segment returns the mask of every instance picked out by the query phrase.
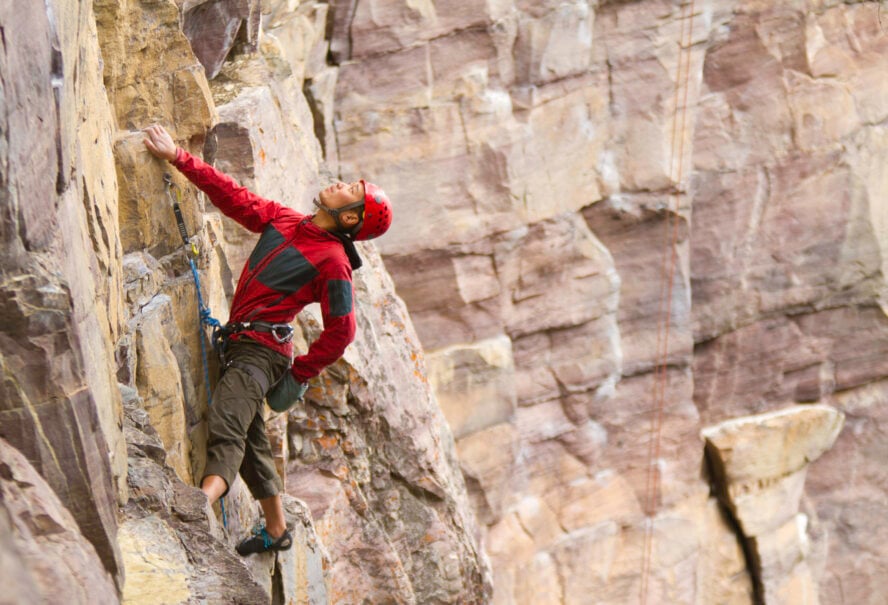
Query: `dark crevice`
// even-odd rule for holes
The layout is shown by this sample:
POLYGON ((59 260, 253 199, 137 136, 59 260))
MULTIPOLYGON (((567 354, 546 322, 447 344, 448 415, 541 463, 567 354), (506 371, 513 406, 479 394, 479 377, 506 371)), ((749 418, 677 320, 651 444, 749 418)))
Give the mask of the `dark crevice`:
POLYGON ((312 85, 313 81, 310 79, 305 79, 303 86, 303 93, 311 112, 313 120, 313 127, 315 135, 321 147, 322 155, 325 160, 328 160, 328 151, 326 148, 326 127, 323 113, 321 110, 319 101, 315 97, 312 90, 312 85))
POLYGON ((284 605, 288 602, 285 593, 280 558, 276 555, 272 580, 272 594, 271 605, 284 605))
POLYGON ((352 11, 348 19, 347 37, 348 41, 348 46, 346 56, 346 60, 351 60, 354 46, 353 35, 353 24, 358 8, 358 0, 356 0, 352 6, 352 11))
POLYGON ((64 74, 63 59, 61 51, 57 46, 58 42, 54 39, 51 54, 51 82, 57 123, 55 136, 57 168, 56 183, 56 191, 60 196, 67 188, 68 182, 65 172, 64 143, 62 139, 63 128, 62 123, 62 90, 64 82, 64 74))

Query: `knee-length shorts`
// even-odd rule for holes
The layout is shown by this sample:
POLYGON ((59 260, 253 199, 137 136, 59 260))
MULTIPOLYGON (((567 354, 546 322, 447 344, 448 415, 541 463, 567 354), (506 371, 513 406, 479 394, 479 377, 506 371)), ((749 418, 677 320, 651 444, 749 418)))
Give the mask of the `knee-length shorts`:
POLYGON ((203 475, 219 475, 226 481, 226 493, 239 472, 254 498, 261 500, 282 492, 283 484, 276 470, 269 440, 265 430, 263 411, 265 392, 254 374, 257 369, 265 374, 267 385, 272 384, 290 369, 290 359, 253 341, 243 339, 229 343, 225 359, 231 363, 216 386, 208 413, 207 463, 203 475))

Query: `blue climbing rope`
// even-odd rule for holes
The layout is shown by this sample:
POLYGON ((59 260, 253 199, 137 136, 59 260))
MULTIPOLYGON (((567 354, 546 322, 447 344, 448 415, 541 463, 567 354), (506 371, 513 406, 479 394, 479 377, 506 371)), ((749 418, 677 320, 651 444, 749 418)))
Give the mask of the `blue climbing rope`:
MULTIPOLYGON (((179 203, 181 199, 181 189, 173 182, 169 173, 164 173, 164 180, 167 186, 167 193, 172 204, 177 221, 178 229, 184 245, 196 289, 197 295, 199 321, 198 326, 198 335, 201 351, 203 370, 208 402, 208 408, 212 403, 212 393, 209 372, 209 367, 204 328, 209 327, 215 331, 222 328, 221 322, 212 316, 210 308, 205 304, 202 294, 202 288, 199 273, 194 259, 198 256, 199 252, 196 245, 188 237, 179 203), (176 189, 176 197, 172 195, 172 189, 176 189)), ((227 515, 225 505, 225 498, 221 497, 219 501, 222 515, 223 526, 228 531, 227 515)))

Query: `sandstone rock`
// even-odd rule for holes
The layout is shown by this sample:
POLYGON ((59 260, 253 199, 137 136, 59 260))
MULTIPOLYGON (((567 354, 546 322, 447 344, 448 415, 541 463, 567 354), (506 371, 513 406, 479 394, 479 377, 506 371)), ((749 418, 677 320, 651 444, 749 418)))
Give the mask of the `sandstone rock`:
POLYGON ((314 473, 291 472, 288 479, 291 491, 302 495, 311 508, 312 513, 321 542, 326 545, 331 557, 330 572, 331 581, 329 596, 330 601, 343 603, 358 602, 366 598, 397 603, 415 603, 416 599, 403 564, 379 523, 364 521, 350 503, 347 484, 343 485, 339 479, 314 473), (362 527, 363 531, 355 531, 355 527, 362 527), (362 567, 370 572, 361 572, 362 567))
POLYGON ((146 409, 153 427, 160 437, 167 452, 167 459, 182 481, 191 483, 190 445, 185 414, 184 395, 178 363, 173 351, 174 344, 184 339, 176 328, 172 315, 171 298, 161 295, 151 300, 143 309, 139 327, 136 331, 136 344, 137 366, 135 383, 146 402, 146 409))
MULTIPOLYGON (((737 419, 704 429, 702 434, 707 444, 707 451, 717 477, 746 534, 750 536, 773 530, 787 521, 787 516, 775 513, 774 507, 754 506, 741 506, 742 499, 765 494, 778 482, 791 481, 802 470, 800 482, 804 479, 804 468, 830 448, 835 441, 843 425, 843 415, 828 405, 799 406, 765 414, 737 419), (765 524, 764 520, 771 520, 771 525, 765 524), (741 508, 749 513, 744 515, 741 508)), ((790 510, 798 510, 800 486, 789 490, 794 496, 775 497, 772 503, 790 510)))
MULTIPOLYGON (((513 11, 490 25, 427 41, 406 27, 428 18, 418 5, 399 13, 390 6, 341 3, 334 35, 348 74, 338 83, 339 119, 334 121, 344 171, 377 173, 391 195, 420 207, 379 244, 426 348, 465 347, 504 332, 512 338, 518 405, 515 425, 527 465, 517 481, 522 497, 533 497, 603 469, 613 470, 644 508, 652 474, 660 481, 659 506, 674 507, 699 488, 699 449, 688 450, 702 425, 792 402, 831 398, 839 387, 833 360, 843 359, 843 382, 850 390, 880 377, 881 318, 863 319, 859 309, 882 297, 880 183, 869 149, 882 149, 882 138, 859 117, 883 115, 872 70, 882 63, 873 6, 839 4, 809 15, 807 7, 762 2, 742 7, 718 1, 688 20, 685 7, 665 2, 604 3, 585 13, 585 3, 515 3, 513 11), (555 244, 553 214, 579 210, 611 259, 589 265, 612 272, 611 289, 590 290, 582 305, 593 317, 564 317, 575 308, 568 300, 548 307, 542 297, 523 299, 536 285, 547 292, 571 281, 554 275, 574 259, 572 247, 555 244), (677 267, 670 308, 669 362, 659 443, 654 432, 660 382, 650 371, 659 360, 657 330, 661 320, 663 233, 674 218, 678 226, 677 267), (384 24, 385 36, 361 38, 370 50, 352 52, 348 24, 371 14, 384 24), (861 333, 860 357, 846 356, 829 326, 861 333), (510 264, 509 237, 528 273, 510 264), (531 317, 530 332, 520 332, 528 318, 515 308, 523 302, 531 317), (352 84, 365 72, 380 87, 352 84), (532 280, 535 261, 550 279, 532 280), (690 108, 683 124, 676 116, 677 106, 690 108), (554 50, 561 45, 579 49, 570 56, 554 50), (835 315, 825 310, 846 306, 856 310, 835 315), (650 450, 658 442, 662 456, 651 461, 650 450), (540 240, 520 235, 523 224, 540 240), (620 297, 611 307, 606 291, 620 297), (566 319, 556 326, 543 317, 566 319)), ((507 603, 521 574, 508 562, 495 560, 496 600, 507 603)), ((749 586, 706 584, 729 601, 751 599, 749 586)), ((784 503, 803 488, 799 476, 770 495, 784 503)), ((522 564, 546 578, 549 558, 529 554, 522 564)), ((564 600, 590 593, 563 591, 564 600)))
POLYGON ((821 526, 820 540, 825 541, 822 553, 811 552, 806 561, 816 579, 821 603, 830 603, 843 598, 866 602, 885 592, 885 580, 879 571, 882 545, 888 540, 885 529, 878 521, 885 513, 885 500, 879 487, 888 481, 884 464, 869 464, 869 460, 879 460, 885 443, 878 429, 886 414, 883 391, 885 384, 883 380, 833 395, 834 404, 845 413, 845 425, 831 450, 809 467, 806 484, 807 505, 804 510, 811 520, 809 534, 812 551, 817 549, 814 520, 821 526), (851 584, 846 578, 855 578, 851 584))
POLYGON ((203 69, 193 54, 188 40, 179 27, 179 11, 173 2, 123 4, 106 0, 95 0, 93 4, 103 62, 106 67, 104 73, 105 85, 119 128, 126 130, 141 129, 154 122, 162 122, 177 140, 186 141, 193 137, 202 139, 209 124, 213 119, 213 106, 203 69), (138 55, 142 60, 134 62, 127 58, 138 55))
POLYGON ((439 37, 455 30, 465 29, 489 23, 492 17, 504 11, 508 3, 499 1, 491 3, 478 0, 459 2, 448 0, 434 2, 424 1, 405 5, 387 0, 374 0, 368 3, 336 1, 337 12, 341 10, 343 25, 335 29, 333 41, 339 51, 336 56, 341 60, 379 54, 410 46, 417 42, 439 37), (349 37, 348 44, 339 37, 349 37))
POLYGON ((119 580, 119 553, 115 541, 117 500, 125 498, 126 485, 112 474, 123 470, 123 442, 119 427, 120 407, 108 362, 112 359, 111 346, 102 339, 119 329, 119 299, 89 282, 105 283, 100 263, 112 264, 119 254, 116 237, 95 231, 97 213, 104 213, 113 193, 113 179, 83 187, 83 164, 91 171, 107 166, 104 160, 78 161, 84 152, 75 124, 93 115, 96 123, 82 130, 97 137, 87 143, 106 151, 110 126, 103 118, 108 114, 91 60, 97 55, 88 11, 81 11, 76 3, 62 2, 54 8, 0 9, 8 47, 0 56, 4 74, 10 74, 4 88, 0 126, 5 143, 0 149, 2 221, 0 247, 4 269, 4 290, 0 300, 3 331, 0 335, 0 367, 4 376, 0 410, 0 433, 24 454, 69 509, 84 535, 93 543, 108 571, 119 580), (80 103, 95 99, 94 115, 80 103))
MULTIPOLYGON (((252 191, 304 213, 310 213, 312 199, 320 188, 318 173, 319 147, 313 135, 311 112, 301 91, 301 84, 287 81, 271 87, 243 86, 219 108, 220 121, 211 131, 207 146, 205 159, 252 191)), ((228 266, 234 271, 233 280, 235 284, 257 237, 207 205, 221 219, 222 246, 228 266)), ((234 66, 228 77, 235 78, 245 75, 234 66)), ((214 86, 214 93, 219 95, 219 88, 214 86)))
POLYGON ((67 185, 67 177, 58 173, 65 167, 59 154, 60 139, 59 106, 50 82, 53 77, 60 78, 61 62, 59 43, 52 18, 40 10, 17 11, 7 5, 2 12, 4 28, 10 30, 10 47, 1 54, 5 73, 23 74, 12 80, 4 92, 3 107, 18 107, 16 112, 8 111, 1 127, 6 137, 16 137, 2 148, 4 169, 3 186, 4 224, 21 222, 19 237, 8 227, 4 228, 3 244, 12 254, 10 260, 17 265, 27 260, 20 256, 23 251, 10 245, 20 237, 24 245, 37 250, 45 250, 50 242, 56 223, 55 212, 58 206, 58 195, 67 185), (16 194, 33 196, 33 203, 27 203, 16 194), (44 136, 16 136, 28 133, 37 134, 42 127, 44 136))
POLYGON ((330 5, 330 54, 334 64, 338 65, 351 58, 351 48, 352 44, 350 27, 353 19, 357 0, 331 0, 330 5))
POLYGON ((865 226, 864 211, 850 181, 854 180, 851 174, 834 164, 835 157, 795 158, 767 173, 768 190, 761 189, 763 175, 749 178, 726 177, 723 183, 714 184, 712 195, 730 200, 744 187, 756 188, 758 200, 746 205, 732 217, 720 216, 701 206, 700 226, 708 231, 725 222, 755 227, 742 227, 743 238, 719 242, 702 240, 692 245, 691 262, 696 268, 692 277, 695 306, 701 306, 701 320, 695 331, 699 338, 723 332, 730 325, 744 325, 757 314, 781 308, 807 309, 824 303, 837 304, 836 298, 852 303, 872 298, 874 288, 870 277, 881 263, 871 227, 865 226), (745 276, 739 292, 718 314, 713 312, 737 282, 737 274, 745 276), (827 197, 823 207, 813 211, 804 208, 804 203, 815 191, 827 197), (808 229, 828 215, 830 228, 821 229, 816 241, 806 234, 808 229), (748 296, 741 294, 753 283, 757 295, 748 296), (822 251, 830 262, 814 260, 822 251))
POLYGON ((0 573, 4 586, 3 603, 31 602, 118 603, 119 599, 113 579, 105 569, 94 547, 80 532, 75 520, 50 487, 22 455, 5 440, 0 440, 0 524, 3 528, 0 540, 0 558, 3 562, 0 573))
POLYGON ((819 313, 799 317, 798 325, 805 335, 824 344, 823 364, 829 368, 828 385, 838 391, 844 391, 865 385, 879 379, 885 375, 884 337, 886 329, 883 312, 879 308, 868 306, 861 306, 830 310, 825 310, 819 313), (857 335, 853 343, 843 336, 849 329, 857 335))
POLYGON ((803 514, 799 514, 774 531, 752 539, 752 546, 757 556, 762 575, 763 592, 766 602, 795 603, 819 603, 817 593, 810 570, 804 560, 807 555, 807 519, 803 514))
POLYGON ((207 0, 203 2, 193 3, 183 12, 183 31, 188 38, 195 55, 204 67, 208 79, 214 78, 235 42, 242 26, 245 32, 245 42, 254 49, 258 42, 259 18, 260 3, 255 0, 207 0))
POLYGON ((514 52, 516 63, 517 82, 538 84, 551 80, 578 75, 589 69, 592 58, 592 35, 595 12, 586 0, 570 3, 562 3, 541 14, 532 14, 531 18, 519 19, 518 35, 514 52))
POLYGON ((326 3, 299 3, 294 11, 282 7, 262 19, 263 38, 271 37, 280 45, 281 53, 293 71, 293 77, 298 80, 311 79, 326 68, 326 56, 328 44, 324 37, 329 7, 326 3))
POLYGON ((559 540, 563 537, 567 529, 558 521, 556 509, 558 503, 553 503, 546 499, 541 499, 534 496, 528 496, 516 503, 514 509, 522 528, 533 540, 537 552, 546 551, 559 540))
MULTIPOLYGON (((784 318, 777 318, 767 321, 762 321, 734 331, 717 339, 697 346, 694 361, 694 397, 704 423, 719 422, 730 417, 763 412, 782 402, 791 401, 797 392, 820 387, 820 365, 828 359, 829 340, 807 337, 797 324, 784 318), (808 377, 803 373, 806 368, 816 368, 816 377, 808 377)), ((813 321, 819 324, 822 318, 813 321)))
POLYGON ((504 336, 480 342, 471 347, 446 349, 428 355, 426 359, 429 367, 429 380, 456 439, 510 419, 515 408, 514 383, 515 377, 510 340, 504 336))
POLYGON ((418 334, 425 348, 432 351, 458 343, 495 338, 504 328, 500 312, 501 287, 494 265, 493 253, 491 249, 487 254, 477 253, 472 254, 428 252, 388 257, 385 265, 395 279, 401 278, 398 293, 411 308, 411 315, 415 318, 418 334), (469 274, 469 267, 475 267, 474 273, 469 274))
POLYGON ((314 129, 322 150, 323 155, 331 172, 335 174, 339 172, 336 135, 333 125, 335 88, 338 75, 338 70, 334 68, 326 68, 315 74, 311 80, 305 83, 305 95, 314 117, 314 129))
POLYGON ((197 199, 186 185, 187 181, 170 165, 155 159, 148 152, 143 143, 144 135, 132 132, 119 135, 115 143, 114 153, 120 187, 119 212, 121 243, 126 254, 145 249, 157 259, 183 246, 176 220, 163 178, 163 174, 170 174, 182 193, 182 198, 179 202, 189 235, 194 234, 200 227, 199 209, 197 199))
POLYGON ((304 502, 284 496, 285 513, 297 543, 306 545, 307 548, 294 549, 277 555, 275 575, 280 574, 281 580, 281 600, 286 605, 323 605, 330 602, 329 594, 330 586, 330 562, 329 555, 317 535, 308 507, 304 502))
POLYGON ((519 494, 524 483, 523 474, 519 467, 520 443, 518 432, 509 424, 501 424, 480 430, 458 440, 457 445, 461 468, 467 484, 468 492, 480 521, 490 523, 500 518, 515 494, 519 494))
POLYGON ((498 247, 496 258, 497 273, 501 281, 503 290, 510 293, 503 310, 507 332, 514 337, 529 334, 540 330, 574 326, 595 319, 605 323, 613 321, 616 303, 617 276, 610 270, 611 258, 607 251, 583 224, 570 216, 559 220, 546 221, 533 226, 526 234, 519 233, 517 237, 505 239, 498 247), (541 251, 559 250, 560 266, 553 269, 541 251), (549 308, 553 296, 557 297, 563 311, 554 318, 542 311, 549 308))
POLYGON ((700 420, 697 408, 689 401, 693 388, 689 371, 676 369, 660 374, 647 373, 623 378, 607 396, 585 398, 589 417, 600 423, 607 440, 597 461, 597 468, 614 470, 628 482, 645 512, 662 507, 670 508, 699 490, 702 447, 699 440, 700 420), (688 444, 695 444, 690 454, 688 444))
POLYGON ((457 465, 453 439, 431 394, 419 342, 372 245, 361 246, 365 265, 356 275, 355 296, 360 329, 354 344, 347 350, 343 361, 326 370, 321 383, 345 383, 349 392, 345 407, 312 397, 305 405, 305 416, 291 417, 290 438, 297 434, 302 445, 291 449, 297 456, 291 463, 287 488, 310 504, 320 536, 330 553, 333 568, 331 598, 334 602, 350 602, 372 595, 396 602, 483 602, 489 589, 486 560, 471 537, 476 535, 475 520, 468 514, 468 498, 457 465), (356 564, 373 571, 369 574, 357 574, 356 564), (411 401, 411 407, 401 406, 400 401, 411 401))
POLYGON ((583 215, 591 230, 612 255, 620 287, 617 321, 622 372, 629 376, 661 363, 664 352, 672 363, 686 363, 692 356, 693 335, 690 330, 691 308, 691 289, 686 268, 688 251, 688 225, 686 220, 670 211, 657 210, 657 196, 622 196, 583 209, 583 215), (666 340, 664 313, 668 307, 669 325, 668 344, 666 340), (673 283, 667 287, 667 281, 675 253, 673 283), (672 295, 669 301, 664 300, 670 287, 672 295))
POLYGON ((187 557, 176 536, 158 517, 147 517, 139 522, 126 523, 121 526, 119 537, 122 550, 125 556, 124 560, 127 576, 123 594, 124 602, 138 603, 150 601, 160 603, 181 603, 190 601, 191 594, 184 571, 188 565, 187 557))
POLYGON ((698 566, 695 604, 703 605, 709 603, 720 603, 742 605, 754 602, 752 578, 745 559, 740 539, 731 528, 729 518, 715 498, 709 498, 703 514, 701 533, 702 540, 698 566))
POLYGON ((720 498, 731 511, 748 543, 753 557, 755 579, 766 602, 818 603, 818 599, 812 576, 805 560, 808 553, 807 518, 798 512, 807 466, 833 445, 841 430, 844 418, 842 414, 829 406, 816 405, 797 407, 761 415, 736 419, 703 430, 708 455, 720 498))
POLYGON ((569 484, 562 491, 561 497, 552 503, 558 515, 560 525, 568 532, 594 526, 609 521, 626 524, 637 521, 642 512, 635 494, 624 478, 610 470, 602 470, 593 478, 583 478, 569 484))
POLYGON ((545 552, 536 553, 531 562, 517 569, 516 578, 515 594, 519 594, 529 602, 554 605, 562 603, 562 590, 555 561, 549 553, 545 552))
MULTIPOLYGON (((96 397, 98 417, 109 449, 111 470, 119 504, 126 500, 126 458, 124 441, 120 431, 122 408, 115 384, 112 345, 124 330, 124 312, 120 273, 117 269, 121 255, 120 239, 116 231, 105 226, 117 224, 118 183, 115 178, 111 147, 114 128, 113 115, 102 80, 100 52, 94 18, 76 2, 56 2, 51 13, 57 23, 65 26, 55 28, 54 52, 60 52, 53 87, 58 103, 60 134, 56 141, 59 163, 60 177, 68 178, 57 211, 58 225, 70 226, 60 230, 66 251, 59 256, 63 261, 61 272, 69 277, 75 330, 81 340, 85 379, 96 397)), ((41 223, 53 223, 49 216, 40 216, 41 223)))
MULTIPOLYGON (((884 420, 885 187, 885 35, 878 3, 712 2, 688 19, 688 6, 662 0, 635 2, 391 2, 387 0, 263 3, 263 24, 253 0, 120 3, 95 0, 3 15, 7 50, 0 55, 8 107, 0 144, 0 235, 4 272, 1 424, 55 488, 115 574, 113 494, 124 501, 120 399, 112 376, 132 386, 154 353, 166 370, 126 394, 128 419, 130 502, 123 517, 127 557, 146 552, 158 575, 139 575, 196 602, 585 602, 624 603, 639 594, 647 529, 653 538, 647 589, 652 602, 872 602, 885 592, 883 450, 877 428, 884 420), (160 184, 161 162, 148 161, 138 134, 114 133, 106 93, 119 127, 134 130, 156 120, 172 126, 177 142, 198 152, 219 106, 222 119, 204 153, 259 193, 304 210, 324 178, 365 176, 383 185, 397 206, 395 227, 379 245, 416 326, 414 333, 372 251, 358 344, 312 385, 307 404, 275 426, 279 461, 290 455, 288 490, 308 494, 330 553, 329 566, 295 502, 288 513, 305 531, 292 558, 236 560, 197 495, 166 464, 197 473, 201 463, 205 403, 192 286, 160 184), (732 496, 746 523, 750 570, 700 476, 699 427, 794 402, 825 401, 848 413, 848 427, 818 464, 732 496), (443 356, 484 349, 494 339, 515 366, 468 389, 465 370, 434 375, 441 393, 484 400, 462 423, 457 451, 427 388, 430 377, 419 343, 443 356), (219 71, 211 90, 180 26, 185 21, 198 49, 197 16, 221 9, 223 35, 206 38, 219 71), (676 252, 667 371, 657 372, 663 256, 676 252), (660 234, 677 224, 679 244, 671 251, 660 234), (492 559, 493 596, 485 554, 474 541, 482 534, 492 559), (169 299, 158 322, 151 300, 169 299), (102 56, 91 38, 96 15, 102 56)), ((221 317, 254 236, 231 228, 186 187, 185 217, 202 250, 200 268, 212 309, 221 317)), ((232 542, 257 521, 256 505, 237 481, 227 502, 232 542)), ((7 567, 25 600, 39 600, 18 557, 7 567)), ((300 320, 309 340, 320 328, 309 311, 300 320)), ((0 529, 0 554, 16 550, 0 529)))

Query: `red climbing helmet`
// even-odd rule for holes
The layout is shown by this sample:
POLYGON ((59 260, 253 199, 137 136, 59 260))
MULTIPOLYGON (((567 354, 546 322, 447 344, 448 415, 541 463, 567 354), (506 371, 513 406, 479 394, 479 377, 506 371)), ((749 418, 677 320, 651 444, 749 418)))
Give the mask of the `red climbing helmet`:
POLYGON ((365 193, 364 198, 364 211, 362 224, 353 237, 354 240, 366 240, 373 239, 385 233, 391 225, 392 217, 390 202, 384 191, 379 187, 362 179, 365 193))

